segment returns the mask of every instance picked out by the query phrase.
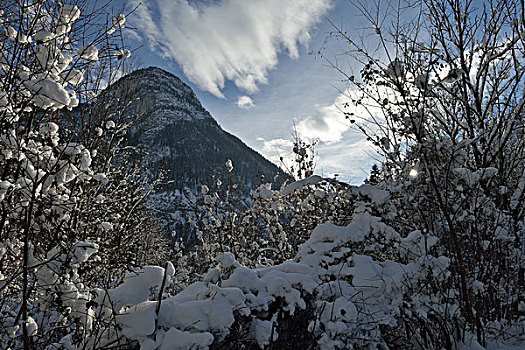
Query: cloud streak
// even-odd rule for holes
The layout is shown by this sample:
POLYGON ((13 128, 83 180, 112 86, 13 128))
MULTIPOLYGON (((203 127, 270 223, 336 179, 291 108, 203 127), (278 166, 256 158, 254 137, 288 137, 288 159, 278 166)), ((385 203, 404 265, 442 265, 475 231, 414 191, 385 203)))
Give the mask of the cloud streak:
MULTIPOLYGON (((345 132, 351 128, 351 122, 345 118, 344 113, 352 113, 350 119, 370 130, 376 130, 375 123, 383 123, 384 119, 381 107, 373 98, 368 97, 358 90, 354 90, 350 88, 340 94, 331 105, 325 106, 317 106, 315 113, 300 120, 296 124, 297 130, 301 137, 309 139, 316 139, 327 144, 335 143, 341 141, 345 132), (363 102, 357 106, 351 101, 358 100, 363 102)), ((379 96, 389 96, 393 98, 392 93, 385 89, 381 89, 379 96)), ((371 91, 370 94, 377 94, 371 91)))
MULTIPOLYGON (((259 85, 267 83, 267 72, 278 65, 278 53, 285 52, 294 59, 299 56, 299 46, 307 44, 310 38, 310 32, 330 8, 332 0, 263 0, 257 1, 235 0, 222 0, 197 4, 182 0, 152 0, 142 4, 130 20, 145 36, 152 51, 160 51, 163 57, 173 59, 179 64, 187 78, 201 88, 219 97, 223 97, 223 89, 227 80, 231 81, 240 89, 248 93, 256 92, 259 85)), ((139 0, 132 0, 130 6, 138 5, 139 0)))

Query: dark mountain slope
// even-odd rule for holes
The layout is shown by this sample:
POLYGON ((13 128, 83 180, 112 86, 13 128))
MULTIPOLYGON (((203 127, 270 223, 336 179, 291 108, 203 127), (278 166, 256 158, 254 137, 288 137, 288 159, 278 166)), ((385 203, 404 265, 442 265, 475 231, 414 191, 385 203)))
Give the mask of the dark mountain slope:
POLYGON ((232 160, 234 168, 229 175, 238 183, 240 192, 246 196, 252 188, 260 183, 261 174, 269 181, 280 171, 278 167, 247 146, 238 138, 223 130, 199 101, 191 88, 174 75, 159 68, 152 67, 138 70, 122 78, 111 88, 121 95, 125 93, 132 101, 126 113, 131 117, 135 114, 138 118, 129 135, 129 144, 143 149, 148 153, 145 164, 153 175, 158 175, 161 169, 167 170, 166 179, 172 183, 159 188, 150 201, 153 209, 163 213, 161 220, 171 227, 182 219, 181 211, 189 210, 188 206, 189 202, 186 193, 195 192, 200 184, 212 185, 212 174, 224 179, 226 172, 225 164, 228 159, 232 160))

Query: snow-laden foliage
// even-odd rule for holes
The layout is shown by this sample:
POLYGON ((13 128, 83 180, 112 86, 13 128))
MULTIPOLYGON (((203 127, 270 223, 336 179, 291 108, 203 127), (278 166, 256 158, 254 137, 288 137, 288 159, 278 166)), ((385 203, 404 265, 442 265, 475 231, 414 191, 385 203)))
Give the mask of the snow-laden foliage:
MULTIPOLYGON (((468 331, 460 337, 449 333, 449 321, 461 318, 461 301, 454 290, 447 287, 453 272, 450 257, 438 254, 439 238, 416 230, 404 238, 381 218, 386 212, 391 198, 388 192, 367 184, 351 188, 356 200, 350 223, 344 227, 327 222, 316 227, 293 259, 271 266, 251 268, 240 263, 231 252, 219 253, 214 259, 214 263, 204 276, 181 290, 176 286, 177 268, 168 263, 164 268, 148 266, 126 276, 123 284, 100 295, 98 300, 107 299, 103 308, 115 316, 124 336, 137 341, 143 349, 228 348, 294 348, 345 349, 374 347, 404 348, 408 346, 418 348, 448 348, 480 346, 474 335, 468 331), (411 336, 405 336, 405 331, 411 332, 411 336)), ((523 328, 516 324, 513 328, 507 328, 505 336, 494 332, 487 332, 486 342, 492 346, 518 346, 523 343, 523 328)))
MULTIPOLYGON (((524 238, 525 214, 523 184, 525 165, 525 139, 523 135, 525 108, 524 87, 525 25, 522 1, 493 1, 480 7, 474 2, 445 2, 429 0, 420 3, 419 16, 413 17, 413 8, 401 8, 391 17, 392 9, 367 7, 360 8, 372 25, 370 34, 384 50, 382 54, 353 40, 344 30, 337 31, 337 36, 346 40, 352 48, 352 55, 361 66, 360 76, 348 75, 350 96, 345 111, 346 117, 368 136, 383 157, 381 170, 376 169, 372 182, 391 193, 391 201, 385 208, 382 220, 397 230, 409 245, 421 252, 430 252, 450 258, 450 275, 432 295, 436 297, 456 299, 459 308, 454 314, 447 309, 405 324, 397 336, 413 337, 414 332, 424 338, 439 330, 442 340, 474 333, 478 342, 485 345, 490 337, 523 338, 525 296, 523 292, 525 264, 524 238), (422 242, 422 237, 433 237, 432 248, 422 242), (387 13, 384 21, 377 23, 374 13, 380 17, 387 13), (356 109, 368 114, 355 115, 356 109)), ((414 251, 407 248, 401 258, 409 261, 414 258, 414 251)))
POLYGON ((272 183, 263 184, 251 191, 251 197, 248 202, 237 190, 237 184, 226 170, 224 179, 217 177, 216 181, 220 186, 209 187, 203 184, 200 193, 192 196, 190 200, 197 215, 192 223, 196 233, 197 242, 193 246, 187 247, 180 240, 175 242, 177 264, 180 268, 177 273, 179 286, 182 287, 200 278, 204 275, 217 254, 228 252, 235 254, 237 260, 247 267, 271 266, 294 258, 299 246, 307 240, 311 232, 318 224, 328 221, 341 225, 347 224, 351 218, 354 197, 351 186, 334 180, 313 176, 291 183, 285 182, 280 189, 272 189, 272 183))
POLYGON ((93 288, 113 286, 124 273, 136 265, 165 260, 165 250, 159 230, 155 230, 155 220, 144 212, 144 178, 126 161, 130 158, 120 144, 127 126, 120 118, 120 110, 126 107, 126 101, 108 101, 103 89, 127 65, 113 54, 121 42, 121 31, 111 30, 123 25, 123 15, 119 15, 116 27, 107 28, 105 7, 93 8, 87 2, 3 1, 0 6, 0 293, 0 339, 6 348, 68 348, 89 344, 88 348, 99 345, 98 333, 112 328, 113 320, 95 313, 93 288))

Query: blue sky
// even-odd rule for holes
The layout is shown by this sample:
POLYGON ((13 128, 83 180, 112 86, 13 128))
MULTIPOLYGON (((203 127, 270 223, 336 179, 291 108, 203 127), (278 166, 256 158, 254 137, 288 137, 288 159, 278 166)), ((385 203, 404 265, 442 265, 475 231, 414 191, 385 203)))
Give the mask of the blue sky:
POLYGON ((290 153, 294 125, 305 140, 318 139, 317 173, 327 176, 337 173, 346 181, 359 184, 365 177, 374 161, 373 152, 360 133, 350 128, 338 109, 347 98, 340 93, 347 88, 342 81, 342 75, 328 66, 324 60, 311 53, 324 47, 324 54, 332 59, 347 47, 342 41, 330 40, 323 46, 333 28, 326 18, 350 30, 358 31, 359 16, 356 9, 345 0, 208 0, 198 1, 176 0, 133 0, 126 3, 129 9, 141 3, 137 11, 126 22, 136 29, 129 36, 132 45, 143 45, 138 52, 145 66, 159 66, 177 75, 193 88, 200 100, 224 129, 239 137, 247 144, 273 161, 290 153))

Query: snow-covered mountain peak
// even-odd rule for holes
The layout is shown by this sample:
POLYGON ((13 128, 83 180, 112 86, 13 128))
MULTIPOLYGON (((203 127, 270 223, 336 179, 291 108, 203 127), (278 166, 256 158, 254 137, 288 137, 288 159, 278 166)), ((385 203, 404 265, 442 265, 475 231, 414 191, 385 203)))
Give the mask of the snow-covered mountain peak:
POLYGON ((132 103, 131 110, 136 113, 141 114, 148 114, 148 118, 157 125, 161 124, 164 125, 177 121, 205 120, 214 121, 209 112, 205 110, 191 88, 174 75, 158 67, 150 67, 137 70, 121 79, 119 83, 127 87, 126 91, 132 91, 133 96, 136 100, 132 103))

